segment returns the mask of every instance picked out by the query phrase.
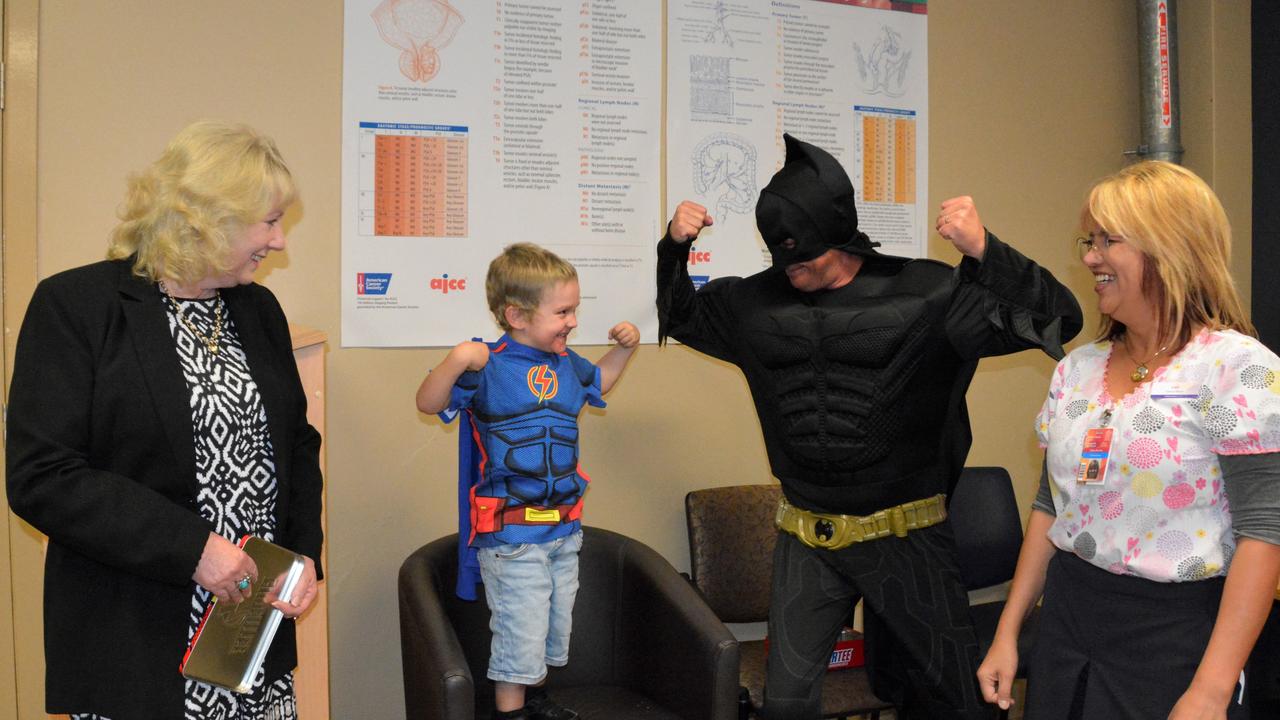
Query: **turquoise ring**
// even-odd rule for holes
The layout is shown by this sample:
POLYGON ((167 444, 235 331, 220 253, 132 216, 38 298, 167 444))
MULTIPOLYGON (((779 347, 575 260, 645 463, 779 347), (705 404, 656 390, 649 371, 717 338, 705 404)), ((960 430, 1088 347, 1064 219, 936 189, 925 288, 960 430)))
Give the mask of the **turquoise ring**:
POLYGON ((250 575, 246 574, 237 584, 237 588, 242 591, 246 590, 250 587, 251 579, 250 575))

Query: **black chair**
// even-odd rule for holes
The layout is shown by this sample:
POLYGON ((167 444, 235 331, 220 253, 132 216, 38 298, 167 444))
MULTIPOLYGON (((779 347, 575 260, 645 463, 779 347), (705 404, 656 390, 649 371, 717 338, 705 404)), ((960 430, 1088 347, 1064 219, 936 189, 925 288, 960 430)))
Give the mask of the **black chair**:
MULTIPOLYGON (((692 580, 720 621, 738 623, 767 621, 768 614, 773 553, 776 542, 774 518, 782 494, 778 485, 748 485, 714 488, 695 491, 686 494, 686 514, 689 536, 692 580)), ((830 718, 869 714, 874 719, 879 717, 879 711, 894 707, 874 696, 865 667, 834 670, 825 674, 822 693, 822 718, 830 718)), ((741 664, 738 675, 744 697, 742 716, 762 708, 765 674, 764 641, 745 641, 740 644, 741 664)))
MULTIPOLYGON (((967 590, 971 591, 989 588, 1012 580, 1023 539, 1021 517, 1009 472, 1001 467, 965 467, 950 498, 948 514, 955 538, 962 579, 967 590)), ((984 657, 991 645, 1000 615, 1006 603, 1001 600, 970 605, 970 610, 980 647, 979 658, 984 657)), ((1023 624, 1018 640, 1019 665, 1015 676, 1019 679, 1026 679, 1026 666, 1039 616, 1037 607, 1023 624)))
MULTIPOLYGON (((580 557, 580 587, 574 608, 569 665, 550 672, 548 686, 557 700, 579 712, 584 720, 729 720, 736 717, 738 644, 689 584, 665 559, 640 542, 606 530, 587 527, 580 557)), ((406 558, 399 572, 399 599, 406 716, 411 720, 485 720, 493 713, 493 687, 485 678, 490 649, 489 612, 483 597, 475 602, 460 600, 454 592, 457 572, 457 534, 427 544, 406 558)))

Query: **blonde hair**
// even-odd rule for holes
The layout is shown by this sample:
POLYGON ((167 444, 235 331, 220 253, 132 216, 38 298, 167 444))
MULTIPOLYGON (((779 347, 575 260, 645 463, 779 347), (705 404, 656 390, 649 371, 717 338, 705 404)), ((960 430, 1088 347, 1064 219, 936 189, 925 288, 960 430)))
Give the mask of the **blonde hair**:
MULTIPOLYGON (((1127 167, 1095 184, 1081 212, 1081 224, 1086 230, 1093 227, 1123 238, 1144 254, 1143 293, 1157 306, 1158 338, 1178 348, 1190 340, 1194 326, 1201 325, 1210 330, 1233 329, 1256 337, 1256 332, 1246 314, 1228 270, 1231 244, 1231 229, 1223 207, 1212 189, 1197 175, 1181 166, 1161 161, 1145 161, 1127 167)), ((1125 325, 1104 313, 1098 339, 1115 339, 1124 334, 1125 325)))
POLYGON ((560 283, 577 280, 577 272, 573 265, 548 250, 531 243, 517 243, 508 246, 489 265, 486 281, 486 294, 489 308, 500 326, 507 332, 512 329, 505 312, 507 307, 514 307, 527 314, 531 314, 537 308, 546 290, 560 283))
POLYGON ((203 119, 187 126, 172 139, 163 153, 145 170, 130 177, 124 202, 119 213, 121 221, 112 232, 107 252, 108 259, 122 259, 136 255, 132 272, 150 280, 169 279, 182 285, 227 272, 231 242, 249 226, 263 219, 271 210, 291 204, 297 192, 292 176, 273 141, 245 125, 203 119))

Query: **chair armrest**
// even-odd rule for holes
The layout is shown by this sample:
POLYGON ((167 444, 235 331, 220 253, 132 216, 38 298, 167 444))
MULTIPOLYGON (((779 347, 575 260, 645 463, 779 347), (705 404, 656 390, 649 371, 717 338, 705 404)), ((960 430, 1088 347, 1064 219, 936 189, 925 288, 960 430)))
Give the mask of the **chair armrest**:
POLYGON ((628 649, 621 661, 624 676, 632 682, 634 689, 656 700, 686 720, 737 720, 739 651, 738 642, 691 585, 664 559, 651 549, 638 543, 626 545, 622 560, 623 564, 619 635, 620 646, 628 649))
POLYGON ((407 720, 475 720, 475 686, 467 661, 437 590, 426 552, 432 546, 427 546, 409 556, 401 567, 398 580, 401 646, 406 715, 407 720))

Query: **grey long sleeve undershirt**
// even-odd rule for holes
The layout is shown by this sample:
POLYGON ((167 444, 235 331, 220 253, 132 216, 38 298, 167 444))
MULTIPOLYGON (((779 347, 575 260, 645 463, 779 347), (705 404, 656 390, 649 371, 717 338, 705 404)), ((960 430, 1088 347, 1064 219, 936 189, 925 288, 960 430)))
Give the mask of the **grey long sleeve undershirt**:
MULTIPOLYGON (((1243 455, 1219 455, 1219 463, 1222 471, 1225 492, 1230 504, 1233 532, 1237 537, 1248 537, 1280 546, 1280 452, 1243 455)), ((1052 501, 1046 464, 1042 460, 1042 470, 1038 492, 1032 504, 1032 508, 1056 517, 1056 511, 1052 501)))

